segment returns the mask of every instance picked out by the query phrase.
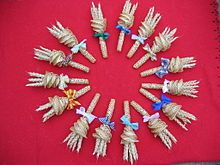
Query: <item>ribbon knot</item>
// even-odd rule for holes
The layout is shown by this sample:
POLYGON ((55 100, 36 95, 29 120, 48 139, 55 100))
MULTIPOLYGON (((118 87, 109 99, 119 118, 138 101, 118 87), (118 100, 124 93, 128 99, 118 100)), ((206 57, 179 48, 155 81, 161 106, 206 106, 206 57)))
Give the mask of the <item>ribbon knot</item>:
POLYGON ((66 75, 60 74, 60 76, 59 80, 60 80, 58 88, 62 90, 64 90, 67 86, 66 82, 67 84, 69 81, 69 77, 66 75))
POLYGON ((118 29, 122 31, 126 34, 130 34, 131 32, 132 31, 122 25, 120 24, 119 24, 115 27, 118 29))
POLYGON ((61 63, 62 66, 67 66, 68 64, 72 59, 72 54, 70 54, 66 56, 61 63))
POLYGON ((143 122, 147 122, 151 121, 155 119, 158 119, 160 116, 158 112, 150 116, 143 116, 143 122))
POLYGON ((162 77, 166 75, 170 72, 168 72, 169 63, 170 65, 170 60, 166 58, 161 58, 161 67, 155 74, 160 78, 164 78, 162 77))
POLYGON ((76 114, 78 114, 84 116, 87 120, 89 124, 96 118, 98 118, 90 113, 87 113, 84 107, 81 106, 79 109, 76 109, 76 114))
POLYGON ((71 51, 74 53, 78 53, 78 51, 82 48, 86 49, 86 42, 85 44, 86 40, 85 38, 83 41, 82 41, 78 44, 72 47, 74 48, 71 48, 71 51))
POLYGON ((157 59, 156 55, 152 50, 149 45, 150 44, 147 44, 142 48, 148 52, 152 61, 156 61, 157 59))
POLYGON ((106 32, 102 33, 96 33, 95 32, 94 37, 100 37, 105 40, 107 40, 109 38, 110 34, 106 32))
POLYGON ((110 122, 108 117, 102 117, 104 118, 99 118, 99 121, 104 124, 108 125, 111 129, 114 129, 115 123, 114 122, 110 122))
POLYGON ((161 110, 162 107, 167 104, 172 102, 172 100, 164 95, 161 96, 161 101, 156 103, 152 104, 153 109, 156 110, 161 110))
POLYGON ((147 38, 142 37, 134 34, 132 34, 131 38, 132 40, 136 40, 140 42, 142 44, 144 44, 144 42, 147 38))
POLYGON ((162 92, 165 93, 169 91, 168 86, 170 82, 170 81, 165 79, 164 84, 163 82, 162 92))
POLYGON ((131 123, 128 118, 124 115, 125 116, 123 116, 120 118, 122 122, 122 124, 129 126, 133 129, 136 130, 138 130, 139 126, 140 125, 136 122, 137 123, 131 123))
POLYGON ((75 106, 80 105, 81 105, 80 102, 79 103, 76 99, 75 101, 76 97, 75 99, 76 91, 77 90, 68 89, 70 90, 64 90, 64 92, 66 95, 68 99, 68 104, 67 109, 70 110, 68 109, 73 109, 75 106))

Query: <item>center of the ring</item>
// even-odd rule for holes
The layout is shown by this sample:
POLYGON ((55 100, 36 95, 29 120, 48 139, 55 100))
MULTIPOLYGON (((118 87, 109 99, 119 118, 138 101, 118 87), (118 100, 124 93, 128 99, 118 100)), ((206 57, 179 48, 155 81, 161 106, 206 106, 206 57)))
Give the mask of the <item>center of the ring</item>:
POLYGON ((92 88, 97 92, 100 92, 101 94, 109 99, 112 98, 116 98, 121 100, 122 101, 126 99, 130 99, 128 100, 134 99, 138 95, 138 91, 140 87, 141 81, 142 81, 137 70, 132 69, 132 61, 125 58, 121 57, 117 54, 115 55, 111 55, 108 59, 104 60, 98 60, 96 64, 91 67, 91 73, 90 80, 92 88))

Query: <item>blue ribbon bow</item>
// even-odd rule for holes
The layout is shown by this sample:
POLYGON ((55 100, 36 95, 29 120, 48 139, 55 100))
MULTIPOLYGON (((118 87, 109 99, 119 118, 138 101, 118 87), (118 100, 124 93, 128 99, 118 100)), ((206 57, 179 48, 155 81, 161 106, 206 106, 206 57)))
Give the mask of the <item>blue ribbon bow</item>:
POLYGON ((168 72, 168 68, 170 63, 170 60, 165 58, 161 58, 161 67, 155 74, 160 78, 164 78, 162 77, 166 75, 170 72, 168 72))
POLYGON ((130 34, 131 32, 131 30, 127 29, 127 28, 120 24, 119 24, 115 27, 118 29, 122 31, 126 34, 130 34))
POLYGON ((122 124, 124 124, 131 127, 132 129, 137 130, 138 130, 139 126, 140 125, 136 122, 137 123, 131 123, 125 115, 124 115, 120 118, 122 122, 122 124))
POLYGON ((68 64, 72 59, 72 54, 70 54, 66 56, 61 63, 61 65, 67 66, 68 64))
POLYGON ((146 39, 146 38, 133 34, 132 35, 131 39, 133 40, 137 40, 138 41, 142 44, 144 44, 144 42, 146 39))
POLYGON ((108 117, 102 117, 104 118, 99 118, 99 121, 104 124, 108 125, 111 129, 114 129, 115 123, 114 122, 110 122, 108 117))
POLYGON ((152 104, 153 109, 156 110, 161 110, 162 107, 167 104, 172 102, 172 100, 164 95, 162 95, 161 98, 161 102, 159 102, 152 104))
POLYGON ((78 44, 74 46, 72 47, 74 48, 71 48, 72 53, 78 53, 78 51, 82 48, 86 49, 86 39, 85 39, 78 44))
POLYGON ((106 32, 102 33, 96 33, 95 32, 94 37, 100 37, 105 40, 107 40, 109 38, 110 34, 106 32))

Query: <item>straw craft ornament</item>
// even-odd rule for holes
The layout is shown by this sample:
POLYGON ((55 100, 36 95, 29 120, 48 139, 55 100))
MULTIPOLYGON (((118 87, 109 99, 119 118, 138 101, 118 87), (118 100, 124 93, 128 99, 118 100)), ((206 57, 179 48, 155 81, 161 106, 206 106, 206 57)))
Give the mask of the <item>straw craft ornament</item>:
POLYGON ((131 116, 130 115, 129 103, 128 101, 124 101, 124 114, 121 118, 122 123, 125 125, 124 130, 121 136, 121 144, 125 145, 124 146, 123 156, 123 160, 130 161, 131 164, 133 164, 133 160, 134 161, 138 160, 138 155, 135 143, 138 142, 137 137, 137 136, 134 131, 138 129, 138 123, 131 123, 130 120, 131 116))
POLYGON ((53 25, 52 28, 50 28, 48 27, 49 32, 56 38, 60 41, 59 42, 67 46, 71 49, 73 55, 79 52, 88 60, 92 63, 95 63, 96 61, 96 59, 86 50, 87 48, 86 43, 86 39, 82 40, 84 41, 78 42, 78 41, 76 37, 72 32, 70 29, 66 28, 63 27, 60 22, 57 21, 56 24, 58 25, 53 25))
POLYGON ((177 29, 176 28, 172 30, 170 28, 166 27, 164 31, 161 33, 159 33, 159 36, 156 36, 154 41, 153 44, 154 45, 150 48, 151 47, 147 44, 142 48, 147 51, 147 54, 146 54, 139 59, 133 66, 136 70, 137 69, 143 65, 145 63, 146 63, 149 58, 153 61, 157 60, 156 53, 163 51, 163 52, 169 49, 171 45, 178 37, 174 37, 175 34, 177 29))
POLYGON ((70 129, 71 133, 65 138, 63 142, 67 142, 67 147, 72 151, 76 149, 77 152, 79 152, 81 148, 83 140, 83 138, 87 138, 87 133, 89 129, 89 124, 97 117, 93 115, 92 114, 92 113, 98 102, 100 97, 100 93, 96 93, 91 102, 87 110, 83 107, 80 107, 80 109, 76 109, 76 114, 82 115, 73 125, 70 129))
POLYGON ((144 44, 145 40, 150 37, 153 33, 155 28, 159 22, 161 18, 160 14, 158 13, 157 12, 154 16, 154 7, 153 7, 151 8, 150 8, 148 13, 143 22, 141 22, 141 26, 139 26, 138 35, 132 35, 132 39, 136 41, 135 42, 129 51, 127 55, 128 58, 134 57, 133 56, 141 44, 144 44))
POLYGON ((109 36, 109 33, 105 32, 106 30, 107 23, 106 18, 103 18, 103 14, 102 11, 101 6, 99 3, 97 8, 92 1, 91 14, 93 19, 91 21, 91 25, 93 29, 93 31, 95 31, 94 37, 98 37, 99 38, 99 42, 103 58, 107 58, 108 56, 106 44, 105 40, 107 40, 109 36))
POLYGON ((64 92, 66 96, 66 97, 55 96, 53 97, 49 97, 49 102, 45 104, 40 106, 40 107, 35 110, 38 111, 42 111, 50 108, 50 110, 44 114, 42 118, 43 118, 43 122, 45 122, 49 119, 55 115, 61 115, 65 109, 70 110, 77 106, 81 105, 76 99, 87 93, 91 89, 90 86, 87 86, 77 91, 75 90, 70 89, 65 91, 64 92))
POLYGON ((166 58, 161 58, 161 66, 150 69, 143 71, 140 73, 141 77, 144 77, 149 76, 153 74, 156 74, 157 77, 162 78, 170 72, 171 73, 179 73, 184 71, 184 69, 193 68, 196 64, 196 59, 195 61, 194 57, 187 57, 181 58, 177 56, 176 58, 171 58, 171 60, 170 60, 166 58))
POLYGON ((147 89, 161 89, 163 93, 167 93, 166 92, 171 94, 176 95, 178 96, 183 95, 195 98, 197 97, 199 97, 195 94, 199 92, 195 89, 198 88, 199 81, 195 80, 184 82, 181 78, 180 80, 176 80, 168 81, 170 80, 165 80, 163 84, 151 83, 142 83, 141 87, 147 89))
POLYGON ((168 126, 165 122, 160 119, 160 117, 159 113, 156 113, 152 115, 149 115, 145 109, 140 106, 137 102, 133 101, 132 100, 131 105, 132 107, 143 116, 143 122, 147 122, 148 123, 148 127, 154 135, 154 137, 159 137, 164 144, 165 144, 168 149, 171 149, 172 147, 172 142, 176 143, 177 141, 175 137, 171 134, 167 128, 168 126))
POLYGON ((133 26, 134 18, 134 14, 137 8, 138 4, 139 3, 137 3, 133 5, 131 4, 130 0, 127 0, 124 5, 122 12, 120 15, 118 23, 119 24, 115 27, 120 30, 119 39, 118 37, 117 51, 122 51, 122 47, 124 42, 125 33, 127 35, 131 33, 131 30, 128 29, 133 26))
POLYGON ((89 84, 89 80, 87 79, 74 78, 70 78, 68 77, 70 76, 61 74, 59 75, 52 72, 47 72, 46 70, 45 74, 43 74, 32 72, 28 72, 29 76, 34 77, 28 79, 30 83, 25 85, 28 86, 37 87, 52 88, 50 87, 54 88, 58 87, 61 90, 63 90, 68 87, 67 84, 89 84))
POLYGON ((154 102, 155 102, 152 106, 154 110, 162 110, 162 111, 169 119, 174 121, 179 125, 185 130, 189 130, 186 127, 187 124, 192 122, 189 120, 195 121, 196 119, 196 117, 192 114, 183 110, 182 111, 182 106, 175 103, 169 98, 164 95, 161 96, 161 100, 148 91, 142 88, 138 91, 147 98, 154 102))
POLYGON ((111 99, 107 110, 106 116, 102 118, 99 118, 100 122, 102 123, 101 126, 95 129, 95 133, 93 133, 93 136, 96 140, 96 142, 93 154, 94 156, 96 153, 96 157, 102 156, 102 157, 106 156, 107 148, 107 143, 111 143, 110 142, 112 136, 111 131, 111 129, 115 129, 114 128, 115 123, 114 122, 110 122, 111 117, 112 117, 115 106, 115 99, 111 99))
POLYGON ((44 47, 40 46, 40 49, 34 48, 34 51, 35 57, 33 58, 44 61, 48 61, 51 64, 55 66, 61 67, 70 66, 74 68, 85 72, 89 72, 89 68, 88 67, 76 62, 72 61, 72 54, 66 56, 63 51, 57 50, 51 50, 44 47))

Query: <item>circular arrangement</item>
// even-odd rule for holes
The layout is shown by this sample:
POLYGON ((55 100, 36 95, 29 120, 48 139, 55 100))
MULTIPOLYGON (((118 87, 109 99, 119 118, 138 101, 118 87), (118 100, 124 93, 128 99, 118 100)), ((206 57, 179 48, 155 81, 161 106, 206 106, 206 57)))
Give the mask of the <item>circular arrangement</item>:
MULTIPOLYGON (((92 99, 88 108, 83 107, 77 99, 90 91, 89 80, 82 78, 71 78, 67 75, 61 74, 59 75, 55 73, 46 71, 44 74, 32 72, 29 72, 30 77, 28 86, 50 88, 57 88, 63 91, 66 96, 56 96, 48 98, 49 102, 41 106, 35 111, 44 111, 49 109, 42 117, 44 122, 56 115, 62 115, 65 109, 73 109, 77 106, 76 114, 83 115, 73 125, 70 129, 70 134, 64 140, 70 149, 79 152, 82 145, 83 139, 87 137, 87 133, 89 129, 89 124, 96 118, 92 113, 101 97, 101 93, 96 93, 92 99), (88 85, 77 91, 73 89, 64 90, 68 87, 68 84, 83 84, 88 85)), ((199 82, 195 80, 184 82, 182 79, 178 80, 165 80, 162 84, 152 83, 142 83, 139 92, 145 97, 153 102, 152 106, 155 111, 160 110, 171 120, 176 122, 183 130, 188 130, 186 125, 197 119, 194 115, 182 109, 182 106, 174 102, 164 94, 159 99, 147 90, 150 89, 158 89, 165 93, 173 94, 178 96, 183 95, 195 98, 199 82)), ((129 161, 131 164, 138 159, 138 152, 135 143, 138 142, 138 138, 134 131, 138 129, 138 122, 131 122, 130 107, 131 107, 143 116, 143 122, 147 123, 154 137, 159 137, 168 149, 172 149, 172 144, 177 142, 176 138, 168 129, 168 125, 160 119, 160 114, 157 112, 151 115, 139 104, 134 100, 129 101, 124 100, 124 114, 120 119, 125 126, 121 136, 121 143, 124 147, 123 159, 129 161)), ((34 49, 35 59, 39 60, 46 61, 55 66, 62 67, 70 66, 81 71, 88 73, 90 68, 73 60, 72 55, 80 52, 90 63, 96 63, 95 57, 87 51, 86 38, 80 43, 70 29, 64 27, 58 20, 52 27, 48 27, 49 32, 63 44, 70 48, 72 54, 66 55, 60 50, 53 50, 43 47, 34 49)), ((115 129, 115 123, 110 121, 115 108, 116 100, 111 98, 104 117, 97 118, 101 123, 100 127, 96 128, 93 136, 96 140, 93 155, 100 156, 107 156, 107 144, 110 143, 112 135, 111 130, 115 129)), ((150 59, 153 61, 157 60, 157 53, 168 50, 176 39, 175 34, 177 29, 171 29, 167 26, 163 32, 156 36, 152 46, 146 45, 142 48, 147 52, 133 66, 134 69, 138 69, 150 59)), ((183 71, 188 68, 193 68, 196 64, 194 57, 174 57, 170 59, 161 58, 161 66, 146 70, 140 73, 141 78, 155 74, 158 78, 162 78, 169 73, 178 73, 183 71)), ((158 13, 154 14, 154 7, 149 9, 145 18, 139 27, 138 35, 131 34, 131 39, 135 41, 133 45, 128 52, 127 57, 132 58, 139 47, 145 43, 148 38, 152 35, 157 25, 161 19, 161 15, 158 13)), ((107 46, 105 40, 109 39, 109 33, 106 32, 107 20, 104 16, 100 4, 96 6, 92 2, 91 13, 92 18, 91 25, 94 32, 94 37, 98 38, 103 59, 108 57, 107 46)), ((138 6, 138 3, 132 5, 130 1, 126 0, 122 12, 119 17, 118 24, 115 28, 120 31, 118 39, 117 51, 122 51, 123 45, 126 36, 132 33, 130 29, 133 25, 135 12, 138 6)))

